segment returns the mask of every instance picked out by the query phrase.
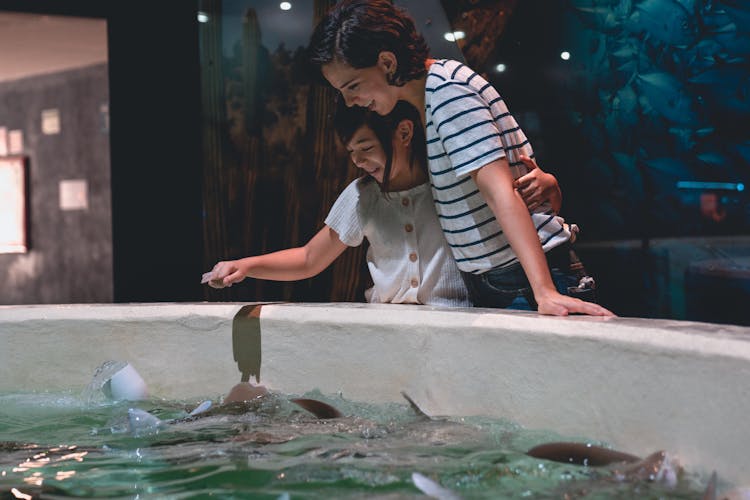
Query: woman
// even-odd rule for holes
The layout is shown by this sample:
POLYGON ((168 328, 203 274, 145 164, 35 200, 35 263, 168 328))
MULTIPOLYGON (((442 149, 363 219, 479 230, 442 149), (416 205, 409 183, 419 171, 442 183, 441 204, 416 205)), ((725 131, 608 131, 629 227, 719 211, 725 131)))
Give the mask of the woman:
POLYGON ((426 129, 430 181, 442 229, 472 294, 475 304, 502 307, 528 305, 543 314, 564 315, 571 313, 611 316, 611 312, 596 304, 563 294, 584 291, 588 281, 579 280, 570 257, 571 230, 547 203, 534 208, 531 215, 515 188, 516 181, 529 171, 522 158, 533 158, 531 147, 495 89, 480 76, 459 62, 429 59, 427 46, 408 14, 387 0, 343 0, 331 9, 315 29, 308 49, 312 63, 319 67, 324 78, 340 92, 348 106, 359 106, 386 116, 402 99, 418 109, 426 129))

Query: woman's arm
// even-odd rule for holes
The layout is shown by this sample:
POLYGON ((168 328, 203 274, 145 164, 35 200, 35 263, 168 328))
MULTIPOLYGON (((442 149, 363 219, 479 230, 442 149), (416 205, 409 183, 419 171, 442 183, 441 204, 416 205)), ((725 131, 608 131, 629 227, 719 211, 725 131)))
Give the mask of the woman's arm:
POLYGON ((293 281, 307 278, 317 275, 330 265, 347 247, 339 238, 336 232, 326 225, 304 246, 274 252, 257 256, 253 256, 231 261, 222 261, 216 264, 208 276, 208 284, 215 288, 222 288, 241 281, 246 277, 279 281, 293 281))
POLYGON ((521 154, 520 158, 526 165, 529 171, 526 175, 522 176, 515 180, 514 186, 518 191, 530 212, 546 201, 548 201, 556 214, 560 213, 562 201, 562 195, 559 185, 555 176, 549 173, 545 172, 537 165, 535 160, 521 154))
POLYGON ((556 289, 552 280, 546 258, 527 208, 520 195, 513 187, 513 179, 506 159, 500 159, 483 166, 471 174, 485 200, 497 219, 514 252, 522 265, 532 289, 540 313, 563 316, 572 313, 583 313, 593 315, 612 316, 611 312, 596 304, 560 294, 556 289))

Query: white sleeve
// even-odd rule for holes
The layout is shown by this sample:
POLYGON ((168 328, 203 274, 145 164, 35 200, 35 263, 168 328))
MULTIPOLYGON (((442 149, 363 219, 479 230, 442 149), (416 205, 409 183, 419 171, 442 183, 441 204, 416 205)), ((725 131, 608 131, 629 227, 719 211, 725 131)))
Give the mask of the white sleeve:
POLYGON ((364 223, 360 209, 361 205, 359 179, 350 183, 340 195, 334 203, 325 220, 325 224, 335 231, 338 235, 340 240, 348 246, 355 247, 361 245, 363 238, 363 231, 364 223))

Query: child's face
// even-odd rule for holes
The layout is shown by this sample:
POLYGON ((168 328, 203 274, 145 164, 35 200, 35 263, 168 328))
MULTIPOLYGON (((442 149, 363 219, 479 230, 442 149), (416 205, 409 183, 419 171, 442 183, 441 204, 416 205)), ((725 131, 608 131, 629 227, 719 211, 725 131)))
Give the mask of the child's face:
POLYGON ((351 139, 345 146, 355 166, 363 170, 372 177, 379 183, 383 183, 385 164, 386 166, 386 154, 380 142, 372 129, 367 126, 363 126, 356 130, 351 139))
MULTIPOLYGON (((345 145, 355 166, 362 169, 379 183, 383 184, 386 162, 386 153, 373 130, 367 126, 361 126, 353 135, 351 140, 345 145)), ((394 156, 392 162, 390 180, 398 179, 408 168, 407 156, 402 150, 406 148, 394 140, 394 156)))
POLYGON ((368 68, 358 69, 341 62, 335 61, 322 67, 322 74, 333 87, 340 92, 347 106, 358 106, 365 107, 376 112, 381 115, 385 115, 392 111, 398 100, 397 87, 390 86, 386 78, 387 68, 380 63, 368 68))

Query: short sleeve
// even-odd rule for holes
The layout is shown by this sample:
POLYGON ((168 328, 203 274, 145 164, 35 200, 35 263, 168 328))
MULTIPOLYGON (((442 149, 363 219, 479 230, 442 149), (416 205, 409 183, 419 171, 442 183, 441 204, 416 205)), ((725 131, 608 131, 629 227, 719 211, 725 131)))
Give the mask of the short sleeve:
POLYGON ((335 231, 338 235, 340 240, 348 246, 355 247, 362 244, 364 235, 364 223, 361 212, 362 193, 360 187, 361 179, 357 179, 347 186, 334 203, 325 220, 325 224, 335 231))
POLYGON ((501 134, 490 110, 489 103, 472 86, 452 81, 446 81, 435 87, 430 98, 432 114, 435 129, 456 175, 461 176, 473 171, 493 161, 505 157, 501 134))

